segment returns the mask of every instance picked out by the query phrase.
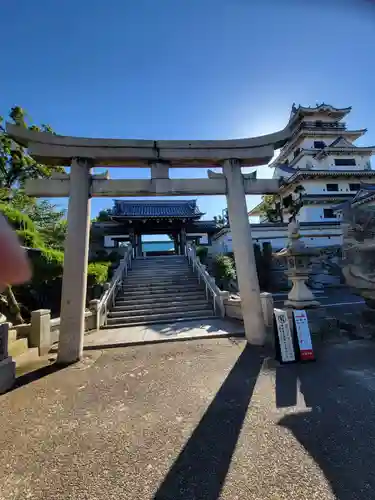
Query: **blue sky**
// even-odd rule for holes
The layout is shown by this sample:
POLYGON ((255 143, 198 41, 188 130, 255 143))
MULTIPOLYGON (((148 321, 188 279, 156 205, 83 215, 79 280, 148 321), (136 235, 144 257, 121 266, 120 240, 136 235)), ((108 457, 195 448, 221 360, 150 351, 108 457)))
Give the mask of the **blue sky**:
MULTIPOLYGON (((98 137, 161 139, 212 139, 244 137, 272 132, 283 127, 287 121, 292 103, 311 105, 323 101, 339 107, 354 106, 348 123, 352 128, 367 127, 368 133, 361 142, 375 146, 375 4, 369 0, 197 0, 115 0, 83 2, 68 0, 61 2, 46 0, 3 2, 0 19, 3 43, 0 91, 0 114, 5 115, 12 105, 22 105, 35 123, 49 123, 58 134, 98 137)), ((224 197, 198 197, 199 207, 211 218, 226 206, 224 197)), ((145 178, 149 172, 139 169, 111 169, 111 177, 145 178)), ((180 170, 171 171, 174 178, 206 176, 205 170, 180 170)), ((111 199, 94 199, 92 206, 93 215, 112 204, 111 199)), ((258 177, 272 177, 272 170, 265 166, 258 169, 258 177)), ((248 208, 258 203, 259 197, 248 197, 248 208)), ((66 200, 57 200, 64 206, 66 200)))

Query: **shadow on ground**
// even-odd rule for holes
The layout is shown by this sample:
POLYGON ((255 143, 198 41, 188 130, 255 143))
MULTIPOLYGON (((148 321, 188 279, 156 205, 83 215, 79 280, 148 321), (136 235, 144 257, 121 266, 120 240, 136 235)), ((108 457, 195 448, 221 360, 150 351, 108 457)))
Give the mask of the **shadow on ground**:
POLYGON ((66 368, 66 366, 57 364, 54 362, 50 362, 52 363, 24 374, 16 378, 15 384, 13 386, 8 392, 10 392, 28 384, 43 378, 56 372, 66 368))
POLYGON ((276 403, 278 407, 287 407, 296 405, 298 387, 311 411, 287 415, 279 421, 279 425, 289 429, 320 467, 330 484, 337 500, 369 500, 374 498, 375 484, 374 464, 375 458, 375 351, 371 349, 372 356, 364 349, 359 351, 348 346, 348 350, 340 348, 330 350, 316 363, 307 365, 279 366, 276 371, 276 403))
POLYGON ((193 433, 166 476, 155 495, 153 500, 193 500, 197 499, 214 500, 219 498, 231 461, 248 408, 258 375, 265 357, 265 351, 260 348, 246 346, 240 356, 193 433))

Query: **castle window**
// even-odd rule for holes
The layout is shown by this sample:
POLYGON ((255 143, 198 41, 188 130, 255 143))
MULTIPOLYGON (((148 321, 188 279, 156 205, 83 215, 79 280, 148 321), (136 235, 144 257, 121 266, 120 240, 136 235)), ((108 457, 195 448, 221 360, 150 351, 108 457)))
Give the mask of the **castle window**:
POLYGON ((326 187, 327 191, 333 192, 337 192, 338 190, 338 184, 329 183, 331 184, 326 184, 326 187))
POLYGON ((298 148, 294 151, 294 158, 295 158, 300 154, 301 150, 302 149, 298 148))
POLYGON ((356 160, 353 158, 335 158, 334 160, 335 166, 355 166, 356 164, 356 160))
POLYGON ((328 209, 323 209, 323 212, 324 218, 336 218, 335 212, 330 208, 326 208, 328 209))
POLYGON ((360 183, 350 183, 349 186, 349 190, 352 191, 359 191, 361 186, 360 183))
POLYGON ((315 126, 318 127, 323 127, 323 122, 321 120, 317 120, 316 122, 315 120, 315 126))
POLYGON ((314 141, 314 148, 317 149, 323 149, 326 145, 324 141, 314 141))

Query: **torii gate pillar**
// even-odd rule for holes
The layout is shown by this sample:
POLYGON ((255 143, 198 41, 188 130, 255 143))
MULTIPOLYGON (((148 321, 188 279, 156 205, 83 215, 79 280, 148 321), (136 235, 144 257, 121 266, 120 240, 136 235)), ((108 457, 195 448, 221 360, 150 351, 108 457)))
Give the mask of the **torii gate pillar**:
POLYGON ((241 172, 241 163, 237 160, 226 160, 223 165, 223 172, 227 181, 227 199, 228 213, 230 224, 236 269, 237 276, 241 300, 241 306, 243 317, 246 339, 250 344, 263 345, 266 339, 266 335, 261 303, 260 294, 253 243, 251 233, 251 228, 248 218, 243 176, 241 172))
POLYGON ((83 347, 87 281, 88 251, 90 227, 90 201, 89 197, 92 165, 88 160, 73 159, 70 172, 70 192, 68 208, 68 223, 64 256, 64 269, 62 285, 61 314, 61 321, 57 362, 61 364, 68 364, 73 363, 82 357, 83 347))

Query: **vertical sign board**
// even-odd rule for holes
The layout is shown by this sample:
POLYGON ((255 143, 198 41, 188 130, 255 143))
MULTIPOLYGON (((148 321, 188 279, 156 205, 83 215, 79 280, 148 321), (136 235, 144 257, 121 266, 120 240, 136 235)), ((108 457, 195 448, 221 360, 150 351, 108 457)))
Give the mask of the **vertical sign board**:
POLYGON ((300 361, 306 361, 315 360, 312 343, 311 336, 309 328, 307 315, 305 310, 293 310, 293 320, 299 348, 300 354, 300 361))
POLYGON ((293 339, 292 333, 289 322, 288 316, 286 311, 279 309, 274 309, 275 329, 277 333, 276 340, 276 350, 280 363, 286 363, 295 362, 296 358, 293 339))

